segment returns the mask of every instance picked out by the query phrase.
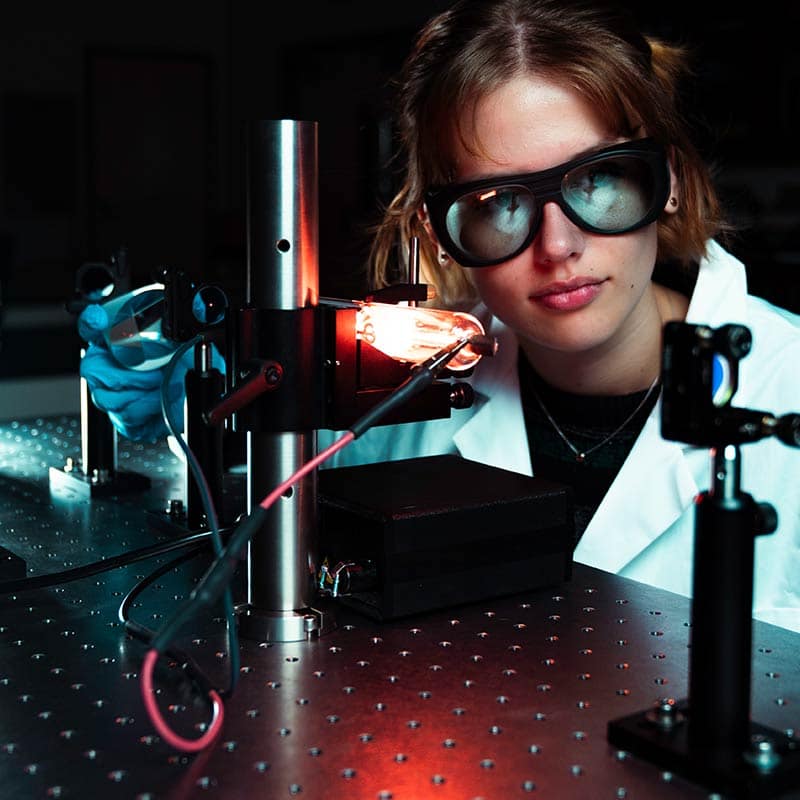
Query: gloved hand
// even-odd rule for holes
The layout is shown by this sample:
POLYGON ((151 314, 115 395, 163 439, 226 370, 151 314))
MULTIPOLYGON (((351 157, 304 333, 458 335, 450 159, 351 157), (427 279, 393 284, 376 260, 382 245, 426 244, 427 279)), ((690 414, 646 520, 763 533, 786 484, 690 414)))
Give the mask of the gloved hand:
MULTIPOLYGON (((87 382, 93 402, 98 408, 107 413, 112 423, 119 433, 133 441, 155 441, 169 432, 161 411, 161 384, 166 367, 147 371, 132 370, 121 365, 110 353, 103 340, 102 333, 108 324, 108 317, 102 306, 91 304, 86 307, 78 319, 78 332, 89 345, 80 365, 80 374, 87 382)), ((193 365, 194 355, 190 348, 174 368, 167 391, 170 415, 181 433, 183 428, 183 405, 185 394, 185 374, 193 365)), ((224 373, 224 361, 216 349, 212 347, 212 365, 224 373)))

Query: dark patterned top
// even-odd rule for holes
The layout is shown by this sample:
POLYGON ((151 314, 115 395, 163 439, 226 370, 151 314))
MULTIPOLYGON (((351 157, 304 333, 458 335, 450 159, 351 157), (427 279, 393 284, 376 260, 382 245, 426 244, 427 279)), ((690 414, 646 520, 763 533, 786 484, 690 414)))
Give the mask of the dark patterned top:
POLYGON ((580 463, 543 412, 535 397, 534 390, 565 435, 579 451, 586 451, 604 440, 644 401, 647 390, 623 396, 591 396, 568 393, 551 387, 536 373, 520 349, 518 360, 521 397, 534 475, 572 487, 575 509, 575 543, 577 543, 630 451, 660 393, 655 390, 624 427, 607 442, 588 454, 584 462, 580 463))

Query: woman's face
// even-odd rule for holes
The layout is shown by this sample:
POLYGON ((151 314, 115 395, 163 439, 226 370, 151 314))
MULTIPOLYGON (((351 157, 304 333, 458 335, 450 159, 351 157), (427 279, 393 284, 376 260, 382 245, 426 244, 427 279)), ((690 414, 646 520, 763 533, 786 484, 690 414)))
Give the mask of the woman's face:
MULTIPOLYGON (((574 353, 612 347, 654 322, 650 316, 657 313, 651 280, 657 249, 656 223, 623 235, 601 235, 585 232, 569 220, 555 202, 544 205, 541 226, 531 246, 516 257, 497 266, 467 270, 470 278, 491 311, 519 334, 526 349, 537 348, 574 353)), ((454 181, 461 182, 509 174, 541 171, 620 140, 576 92, 536 76, 516 77, 477 104, 474 116, 466 119, 478 145, 471 153, 460 143, 456 144, 454 181)))

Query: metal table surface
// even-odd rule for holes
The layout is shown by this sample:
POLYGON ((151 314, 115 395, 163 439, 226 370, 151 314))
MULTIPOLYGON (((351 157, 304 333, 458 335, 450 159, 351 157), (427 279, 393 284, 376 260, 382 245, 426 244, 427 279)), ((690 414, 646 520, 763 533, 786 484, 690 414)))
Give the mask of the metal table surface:
MULTIPOLYGON (((145 646, 126 635, 118 618, 119 603, 134 585, 172 557, 159 556, 75 581, 0 597, 0 798, 290 798, 440 799, 586 798, 703 798, 719 796, 614 748, 606 739, 607 722, 650 707, 659 697, 683 697, 687 689, 688 600, 577 564, 572 579, 564 585, 383 624, 336 609, 337 629, 311 642, 269 644, 243 639, 238 687, 226 701, 223 734, 198 756, 177 753, 156 735, 141 701, 138 677, 145 646)), ((145 523, 144 509, 159 509, 180 492, 182 470, 166 446, 120 445, 119 466, 149 475, 153 485, 145 493, 88 499, 51 488, 47 469, 80 455, 80 428, 75 418, 12 421, 0 425, 0 544, 26 560, 30 576, 70 569, 170 539, 145 523)), ((752 718, 792 737, 800 725, 800 636, 758 623, 754 628, 752 718)), ((154 628, 209 563, 200 556, 161 575, 133 604, 132 616, 154 628)), ((179 643, 219 686, 227 686, 229 657, 222 614, 190 623, 179 643)), ((159 704, 175 730, 195 737, 209 718, 208 704, 176 682, 161 681, 159 704)))

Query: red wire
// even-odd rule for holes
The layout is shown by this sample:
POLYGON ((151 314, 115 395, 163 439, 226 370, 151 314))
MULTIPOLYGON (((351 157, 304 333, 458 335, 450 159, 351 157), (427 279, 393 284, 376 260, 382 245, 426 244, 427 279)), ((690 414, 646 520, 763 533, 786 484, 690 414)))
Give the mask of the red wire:
POLYGON ((209 694, 213 707, 213 713, 212 720, 206 731, 200 738, 192 740, 180 736, 170 729, 160 712, 156 700, 156 696, 153 686, 153 674, 154 666, 159 656, 158 651, 152 649, 147 652, 143 663, 141 681, 141 688, 144 704, 151 721, 159 735, 169 744, 176 749, 186 752, 197 752, 210 745, 221 729, 224 718, 224 706, 218 693, 212 689, 209 694))
MULTIPOLYGON (((218 693, 212 689, 209 693, 213 709, 212 719, 205 733, 198 739, 186 739, 172 731, 162 716, 158 707, 153 682, 154 667, 160 653, 156 650, 152 649, 147 652, 142 666, 141 689, 144 705, 151 722, 160 736, 173 747, 184 752, 198 752, 212 743, 221 729, 224 721, 224 705, 218 693)), ((331 445, 304 464, 290 477, 283 482, 261 501, 260 506, 267 510, 290 488, 302 478, 352 441, 356 437, 351 431, 347 431, 331 445)))
POLYGON ((303 477, 321 464, 353 440, 356 436, 350 431, 346 431, 343 435, 327 448, 308 461, 296 471, 293 475, 278 486, 268 495, 263 499, 259 505, 266 510, 291 487, 303 477))

